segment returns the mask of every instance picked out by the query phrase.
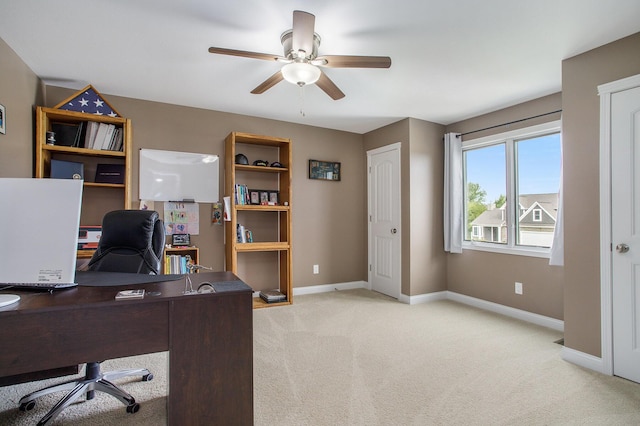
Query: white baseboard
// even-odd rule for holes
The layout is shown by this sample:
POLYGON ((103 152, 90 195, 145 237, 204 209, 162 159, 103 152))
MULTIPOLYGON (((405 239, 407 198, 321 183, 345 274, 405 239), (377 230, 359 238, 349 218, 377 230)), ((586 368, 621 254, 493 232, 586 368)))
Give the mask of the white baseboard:
POLYGON ((293 292, 294 296, 299 295, 303 295, 321 293, 334 291, 339 290, 345 290, 363 288, 367 288, 367 283, 363 281, 355 281, 357 282, 352 282, 333 284, 329 284, 313 286, 301 287, 294 287, 293 292))
POLYGON ((467 304, 478 308, 494 312, 511 317, 539 325, 559 331, 564 331, 564 322, 559 320, 522 310, 506 306, 472 297, 449 291, 447 293, 447 299, 461 303, 467 304))
POLYGON ((602 373, 602 374, 611 375, 611 373, 605 371, 604 364, 602 358, 596 357, 592 355, 569 348, 565 346, 562 349, 562 359, 566 361, 580 366, 589 369, 602 373))
POLYGON ((439 300, 443 300, 447 299, 447 291, 441 291, 439 292, 430 293, 426 294, 423 294, 415 296, 409 296, 401 294, 398 300, 403 303, 406 303, 411 305, 425 303, 434 301, 439 300))

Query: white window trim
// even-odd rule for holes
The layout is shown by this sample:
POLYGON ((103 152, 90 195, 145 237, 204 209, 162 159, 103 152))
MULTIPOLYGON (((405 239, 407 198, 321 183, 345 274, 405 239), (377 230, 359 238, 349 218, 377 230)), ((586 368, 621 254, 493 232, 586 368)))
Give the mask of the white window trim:
POLYGON ((533 209, 532 214, 533 214, 532 219, 533 222, 542 222, 542 209, 540 208, 535 208, 537 209, 533 209))
MULTIPOLYGON (((461 142, 463 152, 468 149, 485 147, 515 139, 519 140, 532 138, 550 133, 561 132, 561 120, 557 120, 551 122, 471 140, 461 142)), ((499 243, 492 243, 463 240, 462 245, 463 250, 474 250, 505 254, 544 258, 550 258, 550 248, 519 246, 515 245, 515 233, 516 219, 511 220, 511 228, 508 232, 509 241, 505 244, 499 243)), ((515 197, 515 188, 512 188, 511 182, 515 181, 512 177, 515 172, 513 161, 509 161, 506 172, 507 198, 512 201, 515 197)), ((513 144, 507 143, 505 147, 505 155, 509 158, 513 158, 513 144)), ((514 217, 514 203, 507 203, 506 209, 508 217, 514 217)))

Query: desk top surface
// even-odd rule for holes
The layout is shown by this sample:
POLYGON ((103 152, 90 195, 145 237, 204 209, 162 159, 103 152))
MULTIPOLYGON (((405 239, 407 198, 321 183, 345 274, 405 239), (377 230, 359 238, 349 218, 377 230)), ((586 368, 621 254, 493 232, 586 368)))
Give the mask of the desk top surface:
MULTIPOLYGON (((20 302, 0 308, 0 315, 18 314, 25 311, 44 310, 71 309, 75 306, 82 307, 92 304, 101 304, 121 305, 133 303, 149 303, 187 297, 219 297, 225 294, 241 292, 252 292, 251 288, 231 272, 205 272, 187 275, 191 278, 192 284, 191 288, 186 282, 186 275, 169 281, 161 281, 146 283, 132 283, 127 280, 127 276, 135 277, 136 274, 125 274, 104 272, 104 277, 112 277, 117 283, 81 285, 72 288, 52 291, 7 289, 0 292, 0 294, 15 294, 20 296, 20 302), (145 288, 145 295, 143 299, 115 300, 115 296, 120 290, 136 289, 145 288), (209 283, 213 285, 215 292, 206 294, 194 293, 185 294, 185 290, 197 290, 201 283, 209 283)), ((77 277, 79 284, 83 281, 80 273, 77 277)), ((168 278, 176 278, 175 275, 168 278)))

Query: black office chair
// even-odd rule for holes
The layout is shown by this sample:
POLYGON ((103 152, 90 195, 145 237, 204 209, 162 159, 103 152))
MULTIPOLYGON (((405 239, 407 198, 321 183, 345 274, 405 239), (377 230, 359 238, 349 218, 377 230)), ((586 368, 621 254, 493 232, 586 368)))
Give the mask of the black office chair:
MULTIPOLYGON (((98 247, 88 265, 88 270, 106 272, 125 272, 145 274, 159 274, 161 270, 161 262, 165 239, 164 225, 157 212, 141 210, 120 210, 107 213, 103 219, 102 232, 98 247)), ((37 425, 45 425, 86 392, 86 400, 93 399, 95 390, 110 394, 125 404, 129 413, 136 413, 139 409, 139 405, 131 395, 110 382, 121 377, 140 375, 143 381, 150 381, 154 376, 146 369, 131 369, 100 373, 100 362, 87 362, 84 379, 73 380, 37 391, 23 397, 20 401, 20 410, 24 411, 32 409, 35 405, 35 399, 53 392, 68 390, 72 390, 50 410, 37 425)))

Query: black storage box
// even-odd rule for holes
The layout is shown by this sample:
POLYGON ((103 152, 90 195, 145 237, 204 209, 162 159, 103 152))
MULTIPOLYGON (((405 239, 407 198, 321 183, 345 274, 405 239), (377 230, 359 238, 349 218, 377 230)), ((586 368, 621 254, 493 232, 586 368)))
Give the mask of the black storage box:
POLYGON ((97 183, 124 184, 124 180, 125 168, 124 164, 98 164, 97 166, 95 180, 96 184, 97 183))

